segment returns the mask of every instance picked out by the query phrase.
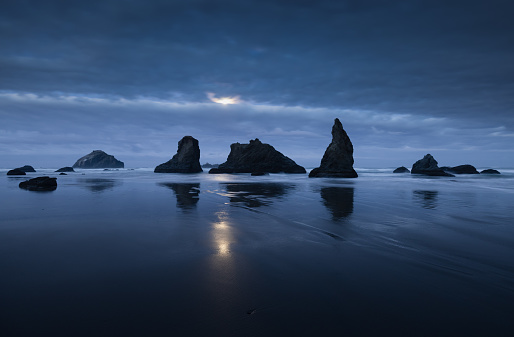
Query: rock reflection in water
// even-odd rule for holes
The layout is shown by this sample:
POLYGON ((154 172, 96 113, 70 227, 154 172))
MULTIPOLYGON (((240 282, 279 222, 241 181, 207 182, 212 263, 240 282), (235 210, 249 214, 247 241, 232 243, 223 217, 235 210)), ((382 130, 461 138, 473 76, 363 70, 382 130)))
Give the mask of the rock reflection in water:
POLYGON ((354 195, 354 187, 323 187, 320 192, 323 202, 326 207, 331 213, 334 220, 339 220, 347 217, 353 213, 354 195))
POLYGON ((430 209, 435 209, 437 205, 438 191, 419 190, 415 190, 414 192, 413 190, 413 195, 414 201, 420 204, 423 208, 430 209))
POLYGON ((122 182, 118 180, 113 179, 97 178, 87 178, 89 179, 84 179, 80 180, 80 186, 81 186, 95 193, 102 192, 106 190, 109 190, 122 184, 122 182))
POLYGON ((196 207, 199 200, 200 188, 200 183, 162 183, 159 185, 167 187, 173 190, 176 196, 177 202, 177 207, 178 207, 184 210, 190 210, 196 207))
POLYGON ((270 205, 273 198, 280 198, 289 192, 294 186, 289 184, 275 183, 228 183, 226 186, 226 190, 229 194, 230 202, 241 203, 248 207, 257 207, 270 205))

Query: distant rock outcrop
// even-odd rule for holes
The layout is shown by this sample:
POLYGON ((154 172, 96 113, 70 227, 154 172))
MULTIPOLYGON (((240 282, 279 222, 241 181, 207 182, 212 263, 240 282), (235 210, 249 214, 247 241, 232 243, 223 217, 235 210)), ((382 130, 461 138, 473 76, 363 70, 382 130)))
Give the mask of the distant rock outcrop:
POLYGON ((397 168, 392 172, 395 173, 410 173, 410 170, 407 168, 403 166, 397 168))
POLYGON ((492 169, 486 169, 479 172, 482 174, 501 174, 498 170, 492 169))
POLYGON ((158 165, 154 170, 155 173, 198 173, 203 171, 199 162, 200 152, 198 141, 191 136, 184 136, 178 143, 178 149, 176 154, 168 162, 158 165))
POLYGON ((353 146, 351 141, 338 118, 336 118, 332 130, 332 141, 327 148, 321 161, 320 167, 314 169, 309 173, 309 177, 331 177, 354 178, 359 177, 353 168, 354 159, 353 158, 353 146))
POLYGON ((26 175, 26 173, 18 168, 15 169, 11 170, 10 169, 7 173, 7 175, 26 175))
POLYGON ((104 151, 98 150, 94 150, 89 154, 80 158, 76 162, 73 166, 73 168, 91 169, 106 168, 124 168, 124 163, 116 159, 114 156, 106 154, 104 151))
POLYGON ((38 177, 22 182, 20 182, 19 187, 23 189, 26 189, 32 191, 52 191, 56 189, 57 188, 57 184, 56 179, 58 178, 51 178, 47 176, 41 176, 43 177, 38 177))
POLYGON ((451 173, 456 174, 479 174, 479 173, 474 166, 467 164, 465 165, 461 165, 453 167, 449 167, 449 168, 446 167, 440 168, 451 173))
POLYGON ((54 172, 75 172, 73 168, 74 167, 63 167, 59 169, 54 172))
POLYGON ((218 164, 211 164, 207 162, 208 163, 206 163, 200 166, 203 168, 216 168, 220 165, 218 164))
POLYGON ((432 155, 428 154, 423 157, 424 158, 419 160, 414 163, 411 170, 411 174, 421 174, 431 176, 454 176, 446 172, 442 169, 438 167, 438 162, 434 159, 432 155))
POLYGON ((30 172, 36 172, 36 171, 32 166, 28 165, 25 165, 22 167, 17 168, 17 169, 27 173, 30 172))
POLYGON ((208 173, 251 173, 255 172, 270 173, 306 173, 305 169, 301 166, 297 165, 293 160, 285 156, 269 144, 264 144, 257 138, 254 140, 250 140, 249 144, 245 144, 235 143, 231 144, 231 151, 226 162, 219 165, 218 168, 212 168, 208 173))

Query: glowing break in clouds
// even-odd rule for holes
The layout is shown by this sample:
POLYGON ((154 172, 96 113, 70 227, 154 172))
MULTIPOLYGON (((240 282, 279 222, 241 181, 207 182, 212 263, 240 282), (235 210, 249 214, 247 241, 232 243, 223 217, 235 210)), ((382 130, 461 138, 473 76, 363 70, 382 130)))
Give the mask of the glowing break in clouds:
POLYGON ((207 95, 210 100, 215 103, 224 104, 222 105, 233 104, 237 104, 243 102, 240 100, 240 96, 226 97, 216 98, 214 93, 212 93, 208 92, 207 95))

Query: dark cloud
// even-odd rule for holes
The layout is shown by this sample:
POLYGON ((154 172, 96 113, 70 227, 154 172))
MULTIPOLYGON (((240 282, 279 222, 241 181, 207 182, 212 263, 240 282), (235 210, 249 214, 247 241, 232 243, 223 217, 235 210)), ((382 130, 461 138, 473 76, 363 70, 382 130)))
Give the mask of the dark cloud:
MULTIPOLYGON (((215 1, 49 1, 4 1, 0 15, 0 91, 5 94, 34 94, 38 99, 4 99, 0 114, 6 122, 2 132, 49 132, 58 125, 61 141, 75 133, 78 140, 90 128, 102 130, 100 139, 131 139, 127 130, 143 129, 146 134, 163 135, 172 124, 177 136, 182 132, 210 133, 214 138, 229 133, 235 136, 226 143, 264 134, 284 141, 295 135, 319 134, 343 111, 360 111, 363 117, 343 121, 361 144, 370 147, 387 145, 399 149, 403 143, 415 148, 431 143, 442 149, 449 138, 456 144, 474 141, 468 138, 470 130, 479 130, 483 139, 477 146, 504 148, 514 131, 514 21, 510 16, 514 7, 510 1, 309 1, 305 0, 215 1), (207 91, 222 97, 240 95, 251 107, 191 107, 190 103, 208 103, 207 91), (185 103, 186 109, 173 107, 171 114, 158 107, 156 101, 185 103), (275 111, 270 119, 252 107, 259 105, 275 111), (390 116, 411 116, 400 120, 392 121, 390 116)), ((159 149, 160 135, 151 141, 139 140, 122 151, 145 152, 151 146, 159 149)))

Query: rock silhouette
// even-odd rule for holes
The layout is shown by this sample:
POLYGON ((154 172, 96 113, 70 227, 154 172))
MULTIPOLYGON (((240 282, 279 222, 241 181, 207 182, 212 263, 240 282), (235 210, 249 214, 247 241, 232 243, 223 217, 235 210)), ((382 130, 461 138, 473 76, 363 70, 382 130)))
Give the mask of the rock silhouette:
POLYGON ((353 146, 351 141, 338 118, 336 118, 332 130, 332 141, 327 148, 321 161, 320 167, 314 169, 310 172, 309 177, 331 177, 354 178, 359 177, 353 168, 354 159, 353 158, 353 146))
POLYGON ((55 171, 56 172, 75 172, 73 168, 71 167, 64 167, 62 168, 61 168, 55 171))
POLYGON ((17 168, 17 169, 27 173, 28 172, 36 172, 36 171, 32 166, 28 165, 25 165, 22 167, 17 168))
POLYGON ((479 173, 474 166, 467 164, 465 165, 461 165, 453 167, 445 168, 447 169, 443 168, 442 169, 452 173, 455 174, 479 174, 479 173))
POLYGON ((198 141, 191 136, 184 136, 178 143, 178 149, 176 154, 168 162, 158 165, 154 170, 155 173, 198 173, 203 171, 199 162, 200 152, 198 141))
POLYGON ((26 173, 18 168, 15 169, 11 170, 10 169, 7 173, 7 175, 26 175, 26 173))
POLYGON ((270 145, 262 143, 257 137, 255 140, 250 140, 249 144, 245 144, 235 143, 231 144, 231 151, 225 163, 221 164, 216 168, 212 168, 208 173, 251 173, 255 172, 268 173, 306 173, 305 169, 301 166, 297 165, 293 160, 285 156, 270 145))
POLYGON ((94 150, 89 154, 79 158, 73 166, 73 168, 91 169, 104 168, 124 168, 124 163, 118 160, 113 156, 108 154, 103 151, 99 150, 94 150))
POLYGON ((486 169, 479 172, 482 174, 501 174, 498 170, 492 169, 486 169))
POLYGON ((397 168, 392 172, 395 173, 410 173, 410 170, 407 168, 403 166, 397 168))
POLYGON ((431 154, 426 154, 423 158, 419 160, 414 163, 411 170, 411 174, 421 174, 431 176, 454 176, 446 172, 442 169, 438 167, 438 163, 431 154))
POLYGON ((20 182, 19 187, 23 189, 26 189, 32 191, 52 191, 56 189, 57 188, 57 184, 56 179, 58 178, 51 178, 47 176, 41 176, 43 177, 38 177, 22 182, 20 182))

